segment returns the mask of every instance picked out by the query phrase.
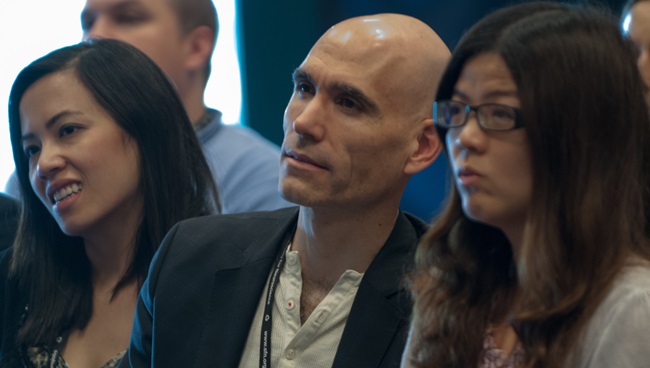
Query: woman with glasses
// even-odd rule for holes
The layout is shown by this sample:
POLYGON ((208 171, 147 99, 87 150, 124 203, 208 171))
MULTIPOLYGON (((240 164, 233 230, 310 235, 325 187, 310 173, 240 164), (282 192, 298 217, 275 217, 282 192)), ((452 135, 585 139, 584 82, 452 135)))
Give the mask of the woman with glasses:
POLYGON ((415 301, 412 328, 402 365, 412 367, 647 367, 650 361, 650 245, 645 233, 650 125, 633 49, 620 34, 615 19, 586 8, 575 8, 555 3, 528 3, 499 10, 480 21, 461 40, 442 79, 434 109, 434 121, 444 141, 453 172, 454 183, 446 209, 423 238, 417 252, 417 270, 410 282, 415 301))

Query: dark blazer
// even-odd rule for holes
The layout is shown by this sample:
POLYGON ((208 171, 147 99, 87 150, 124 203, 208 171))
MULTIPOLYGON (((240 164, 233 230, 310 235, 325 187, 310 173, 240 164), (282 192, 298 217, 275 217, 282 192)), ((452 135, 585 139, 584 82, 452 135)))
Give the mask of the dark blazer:
MULTIPOLYGON (((297 223, 298 209, 294 207, 270 212, 204 217, 184 221, 174 227, 167 235, 153 261, 148 277, 140 293, 129 352, 120 367, 216 367, 237 367, 260 299, 276 255, 287 246, 297 223)), ((426 224, 411 215, 400 213, 391 235, 364 275, 351 309, 332 367, 398 367, 406 339, 411 308, 410 296, 403 283, 403 275, 412 265, 413 254, 417 241, 426 229, 426 224)))
POLYGON ((18 201, 13 198, 3 193, 0 193, 0 250, 8 248, 12 245, 18 224, 19 208, 18 201))

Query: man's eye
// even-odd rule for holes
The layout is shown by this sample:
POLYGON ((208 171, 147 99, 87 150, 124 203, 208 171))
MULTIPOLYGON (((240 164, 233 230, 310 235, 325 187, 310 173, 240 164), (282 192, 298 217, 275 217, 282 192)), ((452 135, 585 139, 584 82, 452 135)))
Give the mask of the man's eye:
POLYGON ((295 85, 295 90, 300 93, 303 94, 313 94, 313 88, 309 83, 303 82, 297 82, 295 85))
POLYGON ((348 109, 356 109, 358 106, 354 100, 347 98, 342 98, 340 101, 340 105, 348 109))

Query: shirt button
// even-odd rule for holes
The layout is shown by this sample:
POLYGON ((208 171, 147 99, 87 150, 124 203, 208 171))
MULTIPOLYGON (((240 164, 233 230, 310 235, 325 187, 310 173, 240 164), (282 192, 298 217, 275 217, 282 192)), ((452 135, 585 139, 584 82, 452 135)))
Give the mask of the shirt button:
POLYGON ((295 351, 296 350, 290 349, 286 351, 285 357, 290 360, 294 359, 296 354, 295 351))
POLYGON ((318 316, 317 318, 317 322, 320 323, 321 323, 327 319, 327 317, 328 313, 321 311, 318 316))
POLYGON ((290 310, 294 309, 295 305, 295 302, 292 300, 288 300, 287 305, 287 309, 290 310))
POLYGON ((297 257, 296 257, 291 256, 287 258, 287 263, 290 265, 295 265, 297 261, 297 257))

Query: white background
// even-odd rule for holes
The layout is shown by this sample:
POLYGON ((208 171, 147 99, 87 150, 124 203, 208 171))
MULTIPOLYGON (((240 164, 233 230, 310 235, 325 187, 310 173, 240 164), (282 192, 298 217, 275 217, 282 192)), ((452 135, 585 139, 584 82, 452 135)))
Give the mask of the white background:
MULTIPOLYGON (((0 191, 4 191, 5 184, 14 167, 8 125, 8 97, 13 81, 22 68, 34 60, 57 48, 77 43, 81 40, 82 36, 79 17, 86 0, 0 0, 0 178, 0 191)), ((235 15, 235 0, 213 0, 219 14, 220 32, 212 63, 212 72, 206 91, 205 101, 208 106, 217 108, 223 112, 224 122, 232 124, 239 121, 241 106, 241 90, 238 61, 236 54, 236 43, 234 23, 235 15)))

